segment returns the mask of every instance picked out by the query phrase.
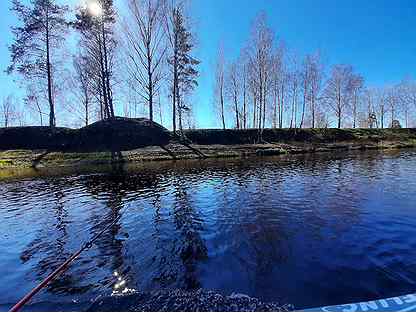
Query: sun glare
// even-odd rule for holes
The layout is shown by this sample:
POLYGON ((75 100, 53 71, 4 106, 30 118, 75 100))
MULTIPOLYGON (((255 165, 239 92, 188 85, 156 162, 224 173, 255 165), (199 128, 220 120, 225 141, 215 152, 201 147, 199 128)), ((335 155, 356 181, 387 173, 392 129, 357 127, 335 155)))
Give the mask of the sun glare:
POLYGON ((89 1, 87 5, 88 7, 88 9, 91 15, 96 16, 98 16, 97 17, 102 15, 102 8, 99 2, 97 1, 89 1))

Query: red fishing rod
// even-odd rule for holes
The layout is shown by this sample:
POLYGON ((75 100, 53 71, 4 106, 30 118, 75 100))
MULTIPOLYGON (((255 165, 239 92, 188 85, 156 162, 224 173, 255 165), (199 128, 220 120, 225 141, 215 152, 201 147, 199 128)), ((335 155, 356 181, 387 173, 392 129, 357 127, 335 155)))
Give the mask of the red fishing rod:
POLYGON ((94 236, 91 240, 86 243, 60 266, 43 280, 43 281, 34 288, 9 310, 9 312, 17 312, 21 310, 35 295, 49 284, 53 280, 67 270, 70 264, 74 262, 80 255, 84 251, 89 249, 93 246, 94 242, 98 240, 98 238, 108 230, 120 220, 121 216, 119 215, 112 223, 107 226, 100 232, 94 236))

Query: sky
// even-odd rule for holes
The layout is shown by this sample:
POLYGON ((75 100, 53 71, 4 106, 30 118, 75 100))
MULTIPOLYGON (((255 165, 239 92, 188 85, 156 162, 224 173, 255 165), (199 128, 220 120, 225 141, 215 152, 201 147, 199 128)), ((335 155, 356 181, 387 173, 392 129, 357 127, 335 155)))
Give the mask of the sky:
MULTIPOLYGON (((416 1, 406 0, 389 1, 385 0, 352 0, 346 1, 319 0, 192 0, 191 13, 198 39, 198 43, 195 54, 201 60, 199 86, 195 92, 194 103, 198 127, 218 127, 212 105, 213 99, 212 92, 217 51, 220 42, 224 44, 226 58, 232 60, 238 56, 241 48, 247 44, 253 19, 261 10, 267 14, 269 24, 276 34, 276 39, 283 40, 289 49, 301 55, 319 50, 328 65, 340 63, 352 65, 357 72, 363 75, 368 86, 375 86, 395 83, 407 76, 416 76, 416 29, 414 21, 416 14, 416 1)), ((8 9, 12 0, 0 0, 0 9, 2 15, 0 23, 0 99, 10 93, 21 94, 21 86, 11 77, 4 73, 10 59, 7 47, 11 42, 10 26, 16 22, 15 18, 8 9)), ((80 0, 60 1, 71 4, 80 0)))

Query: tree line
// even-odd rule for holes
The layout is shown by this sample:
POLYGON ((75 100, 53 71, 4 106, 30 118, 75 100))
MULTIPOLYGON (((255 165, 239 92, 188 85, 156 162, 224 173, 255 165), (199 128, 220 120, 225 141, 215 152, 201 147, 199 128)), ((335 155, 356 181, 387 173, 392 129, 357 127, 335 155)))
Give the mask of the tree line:
POLYGON ((275 31, 268 25, 266 13, 260 13, 253 22, 247 43, 241 50, 238 59, 226 60, 223 45, 219 46, 215 72, 214 91, 214 107, 217 118, 217 124, 224 129, 229 128, 242 129, 253 128, 262 129, 266 127, 279 128, 325 128, 330 127, 369 128, 406 127, 415 126, 416 104, 416 81, 406 78, 394 85, 378 87, 366 86, 364 77, 349 64, 335 64, 329 67, 325 63, 320 51, 301 56, 289 50, 283 40, 276 40, 275 31))
MULTIPOLYGON (((123 107, 125 117, 136 117, 139 113, 130 111, 141 104, 146 106, 149 119, 153 121, 155 117, 155 109, 159 97, 159 112, 161 117, 160 97, 165 94, 171 100, 172 122, 175 131, 183 128, 184 120, 192 108, 188 98, 197 85, 198 69, 199 61, 193 56, 195 41, 187 11, 187 5, 181 0, 125 0, 125 17, 115 10, 113 0, 89 0, 72 10, 68 6, 59 4, 54 0, 30 0, 28 6, 19 0, 13 0, 11 9, 16 15, 20 24, 12 28, 14 40, 10 46, 11 62, 6 72, 21 74, 26 89, 25 102, 25 109, 30 109, 42 125, 56 126, 57 115, 55 102, 60 101, 61 107, 85 126, 94 121, 114 118, 116 114, 115 104, 118 92, 120 97, 130 105, 123 107), (75 40, 76 53, 68 54, 66 48, 75 40)), ((17 113, 15 102, 9 97, 3 100, 4 125, 9 126, 14 119, 23 119, 17 113)))
MULTIPOLYGON (((128 117, 146 116, 163 124, 171 124, 174 131, 195 126, 193 94, 198 82, 200 60, 195 57, 196 35, 189 12, 189 1, 181 0, 123 0, 124 10, 117 10, 112 0, 89 0, 75 8, 60 4, 55 0, 30 0, 26 5, 20 0, 12 0, 11 10, 17 16, 19 23, 11 29, 14 39, 9 48, 11 59, 7 72, 20 74, 25 93, 23 106, 12 96, 4 97, 0 107, 3 126, 24 125, 28 114, 37 124, 53 126, 68 119, 77 126, 87 125, 95 121, 114 118, 118 114, 128 117)), ((237 59, 228 59, 222 44, 219 48, 214 73, 213 100, 216 124, 221 128, 256 129, 272 128, 379 127, 410 127, 415 125, 416 105, 416 82, 408 77, 393 85, 378 87, 367 86, 364 77, 348 64, 327 65, 319 50, 302 56, 290 50, 282 40, 277 40, 274 30, 270 27, 265 13, 259 13, 254 20, 246 43, 237 59)))

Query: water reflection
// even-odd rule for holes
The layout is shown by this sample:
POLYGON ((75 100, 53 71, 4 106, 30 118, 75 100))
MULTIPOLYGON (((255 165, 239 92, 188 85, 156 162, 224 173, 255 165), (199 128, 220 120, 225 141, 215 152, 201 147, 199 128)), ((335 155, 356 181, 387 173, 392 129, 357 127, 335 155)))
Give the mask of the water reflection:
POLYGON ((111 224, 111 228, 100 238, 95 247, 87 252, 60 278, 50 285, 37 301, 91 300, 98 295, 165 288, 193 289, 202 287, 227 293, 241 292, 267 300, 295 303, 302 307, 387 297, 412 291, 415 287, 416 227, 414 204, 416 194, 415 167, 416 151, 403 151, 398 154, 370 152, 347 155, 314 155, 286 158, 222 161, 200 161, 138 167, 109 168, 102 172, 46 176, 41 171, 38 176, 0 182, 0 214, 3 221, 0 225, 0 277, 0 304, 13 302, 59 265, 85 242, 111 224), (10 284, 17 290, 13 293, 6 291, 10 284))

